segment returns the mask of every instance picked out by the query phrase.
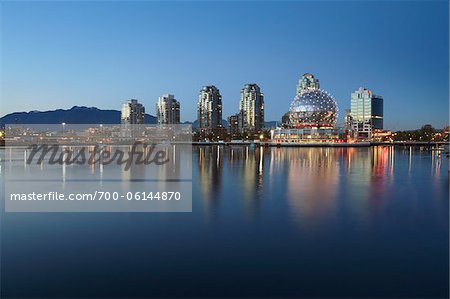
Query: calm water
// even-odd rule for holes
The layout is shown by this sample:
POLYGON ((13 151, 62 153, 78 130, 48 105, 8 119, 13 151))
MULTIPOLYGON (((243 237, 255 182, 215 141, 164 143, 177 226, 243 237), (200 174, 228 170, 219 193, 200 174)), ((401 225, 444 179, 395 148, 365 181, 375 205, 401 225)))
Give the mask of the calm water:
POLYGON ((388 147, 339 149, 319 148, 270 148, 261 150, 238 147, 193 147, 193 213, 2 213, 2 260, 1 279, 2 297, 447 297, 449 274, 449 185, 448 158, 416 148, 397 148, 388 147))

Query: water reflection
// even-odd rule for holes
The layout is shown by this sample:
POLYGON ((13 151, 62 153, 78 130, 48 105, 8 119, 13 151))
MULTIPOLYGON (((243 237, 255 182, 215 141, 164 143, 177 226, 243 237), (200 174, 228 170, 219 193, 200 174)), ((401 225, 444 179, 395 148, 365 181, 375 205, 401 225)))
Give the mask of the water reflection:
POLYGON ((252 215, 259 215, 263 208, 272 208, 273 201, 287 205, 289 216, 300 229, 307 230, 322 225, 327 218, 327 223, 337 222, 348 216, 358 222, 369 223, 383 211, 396 190, 401 190, 402 186, 394 186, 396 179, 406 186, 411 179, 412 165, 420 163, 424 159, 431 164, 433 178, 439 178, 442 159, 432 152, 422 152, 416 158, 413 148, 396 148, 389 146, 358 148, 253 148, 246 146, 216 146, 214 147, 195 147, 194 150, 198 155, 198 176, 200 184, 200 197, 206 206, 206 210, 220 201, 226 201, 230 206, 238 201, 237 206, 244 206, 246 210, 250 210, 252 215))
POLYGON ((265 156, 269 152, 263 147, 254 148, 246 147, 231 147, 227 152, 236 153, 233 160, 229 160, 234 164, 234 177, 238 177, 242 179, 241 183, 242 189, 240 189, 239 193, 242 198, 245 209, 252 215, 255 213, 259 213, 262 195, 264 191, 264 174, 265 156))
POLYGON ((202 177, 199 181, 200 185, 200 190, 203 195, 202 200, 207 209, 210 206, 218 206, 218 195, 220 191, 222 183, 222 162, 223 158, 221 154, 222 148, 218 146, 212 146, 210 147, 198 147, 198 170, 202 177))
MULTIPOLYGON (((174 158, 179 164, 158 170, 158 176, 184 170, 186 161, 193 161, 193 213, 136 213, 132 215, 120 213, 77 213, 66 215, 35 213, 5 213, 2 224, 2 252, 4 259, 2 285, 5 294, 20 297, 63 297, 72 296, 90 298, 100 294, 110 297, 119 294, 131 294, 135 297, 212 297, 229 277, 249 283, 228 288, 228 297, 333 297, 346 297, 356 288, 365 292, 352 294, 362 297, 378 296, 405 297, 444 297, 448 292, 448 160, 433 152, 407 147, 337 148, 253 148, 242 146, 199 146, 174 158), (78 278, 92 271, 105 278, 104 283, 93 287, 78 278), (36 270, 46 279, 58 272, 59 283, 57 287, 47 279, 36 281, 36 270), (97 252, 106 252, 114 247, 119 254, 112 255, 85 254, 86 250, 97 252), (151 279, 154 283, 136 283, 136 278, 151 279), (173 278, 181 282, 180 288, 172 288, 173 278), (192 280, 205 282, 201 288, 192 280), (131 273, 119 277, 110 273, 131 273), (23 281, 31 282, 23 289, 23 281), (186 272, 192 278, 186 281, 186 272)), ((149 179, 154 175, 149 168, 139 166, 125 175, 120 167, 95 165, 93 175, 88 168, 66 167, 66 183, 72 178, 102 175, 103 182, 115 177, 115 182, 135 178, 149 179)), ((23 151, 11 158, 23 172, 23 151)), ((61 165, 53 173, 45 163, 44 170, 61 181, 61 165)), ((40 164, 25 171, 41 177, 43 173, 40 164)), ((1 167, 1 175, 9 171, 1 167)))
POLYGON ((240 198, 239 206, 243 206, 245 210, 251 214, 258 213, 264 186, 264 178, 265 156, 270 155, 270 149, 262 147, 257 148, 253 148, 245 146, 216 146, 212 147, 208 146, 204 147, 194 147, 194 156, 198 156, 198 175, 193 175, 199 179, 200 196, 206 212, 217 215, 218 211, 217 208, 221 200, 230 203, 229 197, 234 198, 240 198), (222 197, 223 193, 229 194, 226 199, 222 197), (225 184, 225 190, 221 189, 225 184))
POLYGON ((336 196, 338 191, 339 175, 339 169, 340 165, 337 163, 339 152, 329 148, 301 148, 288 151, 282 151, 281 160, 287 160, 287 166, 288 175, 287 184, 287 198, 293 218, 297 221, 299 225, 305 225, 311 222, 315 218, 319 218, 323 215, 333 215, 336 208, 336 196))

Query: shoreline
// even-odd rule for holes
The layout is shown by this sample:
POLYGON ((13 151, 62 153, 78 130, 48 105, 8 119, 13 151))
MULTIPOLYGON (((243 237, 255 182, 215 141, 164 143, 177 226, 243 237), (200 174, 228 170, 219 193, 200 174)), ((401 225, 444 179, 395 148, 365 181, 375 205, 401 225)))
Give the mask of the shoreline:
MULTIPOLYGON (((383 146, 421 146, 432 147, 449 145, 450 143, 442 141, 436 142, 422 142, 418 141, 402 142, 368 142, 346 143, 325 142, 291 143, 286 142, 282 143, 270 142, 258 142, 260 141, 252 142, 235 142, 200 142, 177 142, 163 143, 167 145, 177 144, 181 145, 204 146, 250 146, 257 147, 255 146, 272 147, 360 147, 383 146)), ((59 146, 96 146, 94 145, 111 146, 113 145, 122 146, 132 145, 134 143, 88 143, 84 144, 64 143, 58 143, 59 146)), ((29 145, 21 144, 10 145, 10 146, 17 147, 23 147, 29 145)), ((8 147, 6 144, 0 144, 0 149, 8 147)))
POLYGON ((360 147, 383 146, 433 146, 446 145, 450 142, 416 142, 412 141, 410 142, 369 142, 347 143, 321 142, 313 143, 315 142, 307 143, 286 143, 264 142, 192 142, 192 146, 214 146, 216 145, 231 146, 235 145, 240 146, 244 145, 251 146, 278 147, 360 147))

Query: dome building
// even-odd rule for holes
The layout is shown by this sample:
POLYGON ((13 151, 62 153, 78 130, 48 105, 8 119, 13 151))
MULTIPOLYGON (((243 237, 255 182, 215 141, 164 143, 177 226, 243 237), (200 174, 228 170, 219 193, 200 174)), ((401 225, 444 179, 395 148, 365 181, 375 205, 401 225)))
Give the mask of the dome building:
POLYGON ((336 100, 331 95, 324 91, 319 89, 315 90, 312 90, 296 96, 291 104, 289 114, 290 126, 304 128, 302 127, 333 128, 335 125, 338 110, 336 100))
POLYGON ((285 114, 282 121, 284 128, 279 128, 272 131, 272 140, 279 142, 299 143, 308 142, 332 142, 338 138, 338 132, 335 128, 338 112, 338 108, 337 103, 333 96, 320 88, 319 80, 315 78, 312 74, 306 73, 301 77, 297 86, 297 92, 291 104, 289 112, 285 114))

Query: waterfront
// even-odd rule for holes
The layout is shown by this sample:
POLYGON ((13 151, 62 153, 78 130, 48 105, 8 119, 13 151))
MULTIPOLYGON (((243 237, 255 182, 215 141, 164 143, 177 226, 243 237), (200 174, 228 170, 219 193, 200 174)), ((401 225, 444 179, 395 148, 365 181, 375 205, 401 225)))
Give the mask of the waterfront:
POLYGON ((2 213, 2 297, 9 297, 448 297, 448 244, 449 196, 448 159, 437 152, 414 147, 395 148, 390 146, 352 148, 252 148, 248 146, 194 146, 193 151, 193 213, 2 213))

